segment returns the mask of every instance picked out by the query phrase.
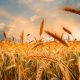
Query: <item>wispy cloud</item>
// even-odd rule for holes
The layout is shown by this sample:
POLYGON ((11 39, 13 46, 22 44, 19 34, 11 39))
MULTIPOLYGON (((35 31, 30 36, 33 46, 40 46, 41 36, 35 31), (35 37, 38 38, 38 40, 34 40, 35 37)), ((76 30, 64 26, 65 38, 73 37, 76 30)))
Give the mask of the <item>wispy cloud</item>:
POLYGON ((16 18, 9 13, 9 12, 4 9, 0 9, 0 17, 7 17, 8 19, 13 20, 16 18))
POLYGON ((32 22, 38 21, 37 20, 41 17, 39 16, 35 15, 31 17, 30 20, 32 22))
POLYGON ((5 24, 4 23, 0 23, 0 30, 2 30, 4 28, 5 24))
POLYGON ((12 28, 9 30, 8 35, 9 36, 14 36, 18 38, 19 38, 20 33, 23 31, 25 32, 24 36, 25 34, 25 38, 27 34, 31 34, 31 38, 33 38, 35 35, 35 37, 39 35, 37 34, 38 32, 38 28, 36 27, 37 26, 32 23, 31 24, 31 20, 30 22, 29 20, 22 17, 19 17, 15 20, 14 21, 11 25, 12 25, 12 28))
POLYGON ((49 3, 53 2, 55 0, 41 0, 41 1, 49 3))
POLYGON ((21 2, 26 4, 27 3, 39 2, 45 3, 44 2, 50 3, 54 1, 55 0, 17 0, 17 2, 21 3, 21 2))

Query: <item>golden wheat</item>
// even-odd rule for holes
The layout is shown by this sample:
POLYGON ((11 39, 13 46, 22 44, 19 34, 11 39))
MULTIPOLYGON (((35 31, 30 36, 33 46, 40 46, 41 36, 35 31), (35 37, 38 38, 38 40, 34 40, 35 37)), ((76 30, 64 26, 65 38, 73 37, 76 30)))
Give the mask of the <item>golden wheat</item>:
POLYGON ((40 26, 40 37, 42 35, 43 31, 44 23, 44 19, 43 19, 40 26))
POLYGON ((45 31, 47 34, 53 37, 63 44, 68 47, 68 44, 58 36, 57 36, 50 32, 49 31, 45 31))

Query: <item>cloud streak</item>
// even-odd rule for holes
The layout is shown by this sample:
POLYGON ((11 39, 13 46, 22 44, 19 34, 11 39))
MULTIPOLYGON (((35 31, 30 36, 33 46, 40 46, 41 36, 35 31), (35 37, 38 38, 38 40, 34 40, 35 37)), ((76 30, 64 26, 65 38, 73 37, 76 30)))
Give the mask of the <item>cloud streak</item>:
POLYGON ((4 28, 5 24, 4 23, 0 23, 0 30, 2 30, 4 28))

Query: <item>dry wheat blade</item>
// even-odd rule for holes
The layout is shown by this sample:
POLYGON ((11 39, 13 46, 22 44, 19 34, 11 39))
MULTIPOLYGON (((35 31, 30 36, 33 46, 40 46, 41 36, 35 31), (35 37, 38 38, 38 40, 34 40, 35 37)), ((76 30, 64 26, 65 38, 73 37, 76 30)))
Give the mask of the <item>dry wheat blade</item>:
POLYGON ((48 31, 45 31, 47 34, 56 39, 63 44, 68 47, 68 44, 58 36, 48 31))
POLYGON ((44 19, 43 19, 40 26, 40 37, 42 35, 43 31, 44 23, 44 19))
POLYGON ((78 10, 71 8, 64 8, 64 10, 69 12, 74 13, 80 15, 80 10, 78 10))

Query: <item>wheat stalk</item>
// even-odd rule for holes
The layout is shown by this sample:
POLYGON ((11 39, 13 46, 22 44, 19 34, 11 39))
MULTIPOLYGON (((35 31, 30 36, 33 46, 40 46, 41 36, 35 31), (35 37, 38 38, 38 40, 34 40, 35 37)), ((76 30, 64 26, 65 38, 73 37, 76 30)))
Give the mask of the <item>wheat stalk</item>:
POLYGON ((6 71, 13 68, 13 67, 17 67, 16 66, 15 64, 12 65, 7 67, 6 70, 6 71))
POLYGON ((27 36, 30 36, 30 34, 27 34, 27 36))
POLYGON ((22 45, 24 36, 24 31, 23 30, 20 36, 20 42, 22 45))
POLYGON ((63 26, 63 30, 69 34, 72 35, 71 31, 64 27, 63 26))
POLYGON ((40 42, 36 44, 32 49, 34 49, 39 46, 43 44, 40 42))
POLYGON ((72 36, 72 37, 74 41, 74 38, 71 32, 71 31, 64 27, 63 26, 63 30, 72 36))
POLYGON ((7 38, 6 32, 3 32, 3 34, 5 38, 6 40, 7 38))
POLYGON ((40 26, 40 37, 42 35, 43 31, 44 23, 44 19, 43 19, 40 26))
POLYGON ((37 70, 36 79, 37 80, 41 80, 41 76, 44 69, 44 65, 42 66, 37 70))
POLYGON ((59 61, 55 58, 52 58, 48 56, 44 55, 39 55, 35 54, 37 55, 31 55, 24 58, 27 59, 33 59, 31 60, 35 59, 42 60, 50 61, 55 63, 59 61))
POLYGON ((64 8, 63 10, 73 13, 80 15, 80 10, 78 10, 71 8, 64 8))
POLYGON ((58 36, 48 31, 45 31, 47 34, 56 39, 63 44, 68 47, 68 44, 58 36))
MULTIPOLYGON (((80 57, 78 57, 78 67, 79 73, 80 75, 80 57)), ((79 76, 79 80, 80 80, 80 76, 79 76)))

